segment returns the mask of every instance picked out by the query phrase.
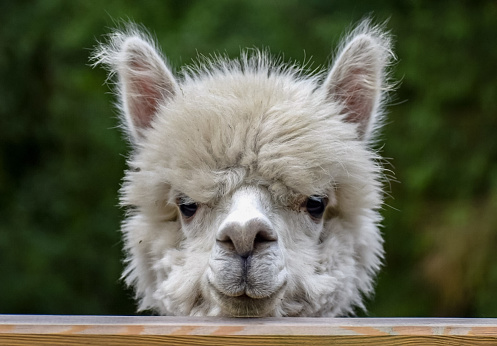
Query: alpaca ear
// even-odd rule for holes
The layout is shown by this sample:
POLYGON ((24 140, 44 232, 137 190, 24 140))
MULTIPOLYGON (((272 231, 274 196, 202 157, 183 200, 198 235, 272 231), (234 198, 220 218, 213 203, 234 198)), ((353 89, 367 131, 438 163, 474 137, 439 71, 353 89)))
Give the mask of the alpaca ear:
POLYGON ((378 124, 381 113, 381 104, 384 99, 387 87, 386 82, 386 69, 392 56, 389 37, 377 27, 371 27, 369 20, 365 20, 355 29, 342 47, 323 85, 330 99, 342 106, 342 112, 345 116, 345 121, 357 124, 357 132, 360 139, 365 141, 369 140, 375 128, 378 124))
POLYGON ((149 127, 159 107, 177 94, 179 88, 171 72, 166 65, 162 56, 155 46, 152 40, 138 30, 135 25, 131 25, 124 31, 117 31, 111 34, 109 42, 98 47, 92 57, 94 65, 103 64, 110 70, 110 75, 117 74, 119 78, 117 88, 124 124, 133 142, 138 142, 143 135, 143 130, 149 127))
POLYGON ((134 140, 138 140, 141 135, 142 130, 149 127, 160 105, 165 102, 176 94, 178 90, 177 84, 171 72, 166 66, 162 57, 150 43, 137 36, 133 36, 126 39, 123 43, 121 53, 122 63, 118 65, 119 86, 122 106, 127 123, 128 129, 134 140))

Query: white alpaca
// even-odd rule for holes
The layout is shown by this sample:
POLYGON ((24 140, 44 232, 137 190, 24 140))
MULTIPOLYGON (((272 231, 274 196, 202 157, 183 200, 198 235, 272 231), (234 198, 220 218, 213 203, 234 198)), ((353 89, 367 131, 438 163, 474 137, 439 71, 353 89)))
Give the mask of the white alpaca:
POLYGON ((387 85, 386 71, 391 55, 389 35, 365 20, 344 41, 329 72, 306 75, 301 67, 274 62, 266 52, 250 51, 236 61, 225 58, 203 59, 195 66, 184 68, 178 77, 174 76, 152 40, 134 26, 111 34, 109 43, 100 45, 94 56, 96 63, 104 64, 118 77, 117 90, 124 124, 133 147, 121 192, 121 203, 129 211, 121 229, 124 235, 127 267, 123 275, 127 283, 135 288, 140 310, 151 309, 161 314, 204 316, 332 316, 353 314, 355 307, 363 308, 362 297, 371 293, 374 277, 380 267, 383 255, 382 238, 378 228, 382 202, 381 181, 383 177, 378 155, 368 147, 381 116, 387 85))

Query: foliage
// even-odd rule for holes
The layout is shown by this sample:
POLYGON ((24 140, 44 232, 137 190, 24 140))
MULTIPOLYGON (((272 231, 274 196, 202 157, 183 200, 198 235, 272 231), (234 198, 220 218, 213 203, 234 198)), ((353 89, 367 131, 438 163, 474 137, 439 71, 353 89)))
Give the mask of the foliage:
POLYGON ((0 277, 0 313, 115 314, 133 314, 135 305, 119 280, 122 259, 119 227, 122 211, 117 208, 117 194, 128 148, 121 137, 105 78, 105 72, 88 67, 89 51, 98 39, 123 19, 142 23, 155 34, 173 66, 178 69, 197 55, 224 52, 236 57, 243 47, 270 47, 274 54, 282 53, 285 60, 314 61, 312 68, 327 64, 343 30, 371 12, 379 23, 389 18, 387 26, 395 34, 397 61, 393 78, 402 81, 391 102, 390 113, 382 138, 384 156, 389 157, 398 182, 392 182, 384 214, 387 258, 384 269, 378 280, 377 293, 369 305, 370 316, 497 316, 497 302, 493 296, 497 289, 497 168, 497 76, 495 72, 497 24, 497 4, 493 1, 454 1, 449 3, 422 1, 299 1, 105 1, 0 1, 0 72, 0 277))

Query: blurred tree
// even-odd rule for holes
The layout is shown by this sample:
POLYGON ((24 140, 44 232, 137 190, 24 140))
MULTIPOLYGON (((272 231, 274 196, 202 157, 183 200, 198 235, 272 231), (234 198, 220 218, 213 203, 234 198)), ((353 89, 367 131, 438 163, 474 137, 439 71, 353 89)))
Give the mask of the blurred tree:
POLYGON ((391 102, 390 113, 384 132, 383 154, 390 158, 399 183, 393 182, 385 211, 386 265, 378 280, 377 294, 369 305, 369 316, 497 316, 497 306, 493 294, 497 289, 497 220, 495 213, 497 205, 497 76, 494 65, 497 60, 497 47, 493 42, 497 34, 497 3, 493 1, 454 1, 449 3, 422 1, 386 1, 382 2, 331 0, 217 1, 75 1, 48 0, 34 1, 0 2, 0 195, 0 276, 4 278, 0 287, 0 313, 115 314, 134 313, 134 302, 119 280, 122 259, 119 227, 122 211, 117 208, 117 192, 124 167, 127 148, 120 135, 112 98, 103 82, 106 77, 104 71, 91 69, 88 65, 89 52, 99 38, 122 20, 131 20, 142 24, 154 33, 176 71, 189 62, 198 54, 226 53, 235 58, 244 47, 267 47, 287 60, 314 61, 312 68, 327 64, 343 30, 372 12, 378 23, 389 18, 388 26, 397 38, 395 50, 398 58, 393 77, 401 83, 391 102))

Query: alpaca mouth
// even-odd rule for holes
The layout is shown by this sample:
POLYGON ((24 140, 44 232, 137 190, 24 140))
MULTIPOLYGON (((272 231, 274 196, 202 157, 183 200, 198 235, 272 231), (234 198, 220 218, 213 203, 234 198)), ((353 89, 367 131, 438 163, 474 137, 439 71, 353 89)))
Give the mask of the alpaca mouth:
POLYGON ((213 293, 216 300, 223 311, 223 312, 232 317, 265 317, 272 316, 277 300, 282 294, 286 285, 286 280, 283 284, 270 294, 263 296, 252 293, 252 290, 245 290, 241 293, 236 295, 229 295, 222 292, 209 281, 213 293))
POLYGON ((214 293, 221 308, 225 313, 232 317, 261 317, 270 316, 273 309, 275 299, 275 294, 269 296, 264 298, 252 298, 246 294, 244 294, 237 296, 229 296, 222 293, 215 289, 214 293))

